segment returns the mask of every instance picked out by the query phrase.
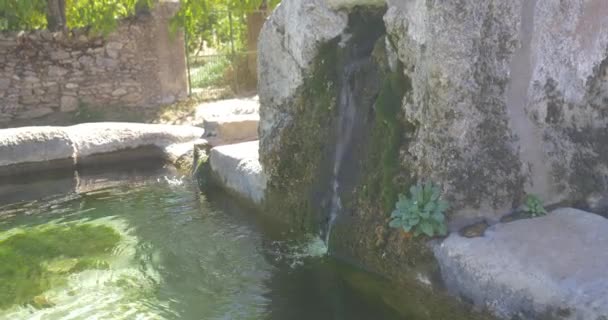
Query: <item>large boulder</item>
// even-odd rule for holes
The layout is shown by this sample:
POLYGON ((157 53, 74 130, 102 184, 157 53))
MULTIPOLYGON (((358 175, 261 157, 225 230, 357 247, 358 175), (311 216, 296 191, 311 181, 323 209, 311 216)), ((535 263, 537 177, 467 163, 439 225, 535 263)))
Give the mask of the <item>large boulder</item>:
POLYGON ((573 209, 560 209, 544 217, 496 225, 486 230, 484 236, 470 239, 453 234, 434 249, 445 281, 449 289, 504 318, 539 319, 544 317, 563 319, 605 319, 608 315, 608 250, 608 220, 600 216, 573 209))
POLYGON ((377 1, 320 0, 310 1, 284 0, 262 29, 259 49, 260 161, 268 178, 265 200, 277 215, 288 213, 290 222, 305 230, 325 230, 329 221, 334 222, 330 251, 397 280, 410 271, 408 267, 429 261, 424 245, 389 227, 387 219, 398 195, 417 182, 430 181, 439 186, 450 205, 448 219, 451 232, 483 219, 491 225, 521 205, 526 194, 536 194, 547 204, 593 199, 600 204, 608 193, 608 37, 608 8, 602 0, 501 0, 475 1, 386 0, 386 8, 378 10, 377 1), (345 101, 358 106, 352 118, 345 113, 345 101), (377 38, 377 23, 379 10, 383 36, 377 38), (343 130, 348 121, 356 122, 355 130, 343 130), (377 41, 370 51, 368 41, 377 41), (345 131, 353 137, 342 139, 345 131), (339 202, 331 195, 340 194, 339 202))
MULTIPOLYGON (((430 2, 423 0, 388 0, 384 17, 387 37, 385 53, 405 77, 401 116, 412 126, 401 149, 402 174, 414 180, 431 180, 440 185, 453 208, 452 227, 458 227, 482 218, 494 222, 520 204, 525 193, 535 193, 547 203, 583 199, 591 193, 607 194, 608 186, 604 178, 608 173, 608 139, 605 128, 608 123, 608 7, 600 0, 547 1, 501 0, 484 1, 430 2)), ((314 61, 324 56, 323 45, 336 40, 342 46, 350 37, 349 12, 365 10, 365 6, 376 7, 378 1, 301 1, 285 0, 269 19, 262 30, 259 49, 261 158, 268 171, 274 170, 269 160, 282 152, 284 129, 293 125, 297 113, 310 108, 301 98, 311 94, 305 87, 304 79, 315 76, 314 61)))
POLYGON ((608 8, 600 1, 520 1, 485 1, 445 2, 431 6, 421 1, 389 1, 389 8, 385 16, 387 31, 395 41, 399 57, 412 84, 412 101, 403 105, 408 120, 419 124, 415 137, 406 150, 417 176, 429 178, 441 184, 462 218, 472 218, 483 216, 493 221, 519 203, 524 192, 535 193, 549 203, 567 199, 579 199, 592 192, 606 192, 607 185, 603 181, 606 165, 608 140, 604 139, 608 93, 607 86, 608 8))
POLYGON ((282 129, 289 124, 291 114, 295 111, 290 107, 298 89, 303 85, 307 70, 311 67, 320 47, 325 43, 341 35, 347 25, 348 19, 346 13, 330 10, 325 0, 312 0, 310 1, 283 1, 267 20, 262 29, 258 45, 258 88, 260 104, 260 126, 259 130, 261 154, 268 154, 278 146, 282 129))

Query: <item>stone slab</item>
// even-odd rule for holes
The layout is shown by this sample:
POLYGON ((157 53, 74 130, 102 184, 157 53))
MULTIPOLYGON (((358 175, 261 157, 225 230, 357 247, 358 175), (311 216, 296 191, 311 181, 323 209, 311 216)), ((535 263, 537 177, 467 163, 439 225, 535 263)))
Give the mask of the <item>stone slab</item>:
POLYGON ((216 138, 216 145, 228 144, 232 144, 240 142, 252 141, 258 139, 258 130, 259 116, 256 114, 251 114, 249 115, 240 115, 217 118, 213 118, 204 121, 205 132, 207 136, 216 138))
POLYGON ((493 226, 488 229, 483 237, 468 239, 455 234, 450 235, 443 243, 435 247, 435 254, 440 266, 445 283, 452 292, 471 300, 477 305, 488 309, 501 318, 538 319, 585 319, 594 320, 608 318, 608 220, 600 216, 575 209, 559 209, 544 217, 522 220, 493 226))
POLYGON ((259 161, 258 150, 259 142, 256 141, 241 143, 216 147, 211 150, 209 159, 211 169, 215 182, 219 184, 226 189, 256 204, 260 204, 263 200, 266 187, 267 177, 263 170, 259 161))
POLYGON ((74 144, 78 158, 83 158, 96 154, 112 152, 125 149, 133 149, 145 146, 154 146, 160 148, 165 148, 172 144, 194 141, 202 137, 204 130, 199 127, 133 123, 103 122, 105 123, 90 123, 77 125, 65 128, 74 144))
POLYGON ((204 133, 204 129, 196 127, 131 123, 108 123, 89 123, 66 127, 26 127, 0 130, 0 175, 14 175, 37 171, 52 170, 64 167, 72 167, 78 165, 96 165, 103 163, 122 161, 127 161, 135 156, 139 158, 145 157, 171 161, 180 157, 176 153, 186 154, 185 148, 187 144, 192 150, 204 133))
POLYGON ((63 159, 69 159, 74 157, 74 152, 73 143, 66 131, 60 127, 22 127, 20 128, 6 129, 0 130, 0 167, 22 163, 49 161, 63 159))

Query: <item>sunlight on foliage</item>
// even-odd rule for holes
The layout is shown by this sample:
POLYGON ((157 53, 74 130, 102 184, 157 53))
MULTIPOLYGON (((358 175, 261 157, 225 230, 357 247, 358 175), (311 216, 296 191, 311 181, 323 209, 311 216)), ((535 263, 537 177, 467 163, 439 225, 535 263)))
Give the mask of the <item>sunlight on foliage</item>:
POLYGON ((0 0, 0 30, 19 30, 38 29, 46 27, 46 8, 47 4, 46 0, 0 0))
MULTIPOLYGON (((73 28, 90 27, 94 31, 106 34, 114 29, 117 24, 117 20, 134 15, 138 7, 152 5, 153 0, 65 0, 65 11, 68 28, 73 28)), ((0 30, 23 30, 42 29, 47 27, 47 19, 46 15, 47 7, 47 0, 0 0, 0 30)))
MULTIPOLYGON (((246 42, 247 23, 246 18, 247 13, 263 8, 264 0, 182 0, 180 10, 171 21, 171 28, 173 32, 177 32, 180 27, 184 27, 188 40, 188 51, 193 53, 198 51, 204 43, 211 47, 226 50, 231 49, 229 43, 232 36, 234 39, 235 50, 239 50, 244 49, 246 42), (232 31, 231 28, 231 19, 232 21, 232 31)), ((270 0, 266 2, 268 10, 277 6, 280 0, 270 0)))
MULTIPOLYGON (((95 31, 106 34, 113 30, 117 25, 118 19, 128 17, 134 15, 138 2, 142 5, 142 1, 138 0, 97 0, 93 1, 89 0, 66 0, 66 16, 68 28, 79 28, 89 26, 95 31)), ((153 0, 146 0, 144 5, 151 6, 153 0)))

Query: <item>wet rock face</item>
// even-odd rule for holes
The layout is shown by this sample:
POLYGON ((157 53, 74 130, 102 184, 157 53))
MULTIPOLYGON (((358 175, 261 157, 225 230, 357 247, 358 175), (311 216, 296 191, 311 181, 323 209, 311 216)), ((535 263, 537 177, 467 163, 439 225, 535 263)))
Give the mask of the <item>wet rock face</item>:
MULTIPOLYGON (((388 0, 384 20, 393 51, 404 68, 405 76, 411 79, 411 98, 403 100, 402 110, 408 121, 418 125, 414 136, 402 152, 402 161, 415 177, 434 181, 441 186, 454 209, 452 227, 459 227, 482 217, 495 221, 520 203, 525 193, 537 193, 546 203, 583 199, 591 193, 605 193, 608 188, 608 141, 605 130, 608 111, 608 7, 601 0, 591 1, 474 1, 438 2, 417 0, 405 1, 388 0)), ((317 2, 285 1, 265 25, 260 42, 261 156, 263 162, 268 156, 281 150, 280 132, 294 120, 295 109, 307 107, 298 105, 304 79, 314 73, 311 67, 322 45, 338 38, 345 32, 348 22, 347 11, 334 9, 337 3, 344 9, 343 2, 317 2)))
POLYGON ((258 45, 259 56, 258 63, 258 89, 260 100, 260 125, 259 129, 261 157, 262 162, 268 165, 266 158, 280 147, 280 137, 284 128, 289 125, 298 106, 296 99, 297 93, 304 84, 304 78, 308 76, 321 47, 340 35, 347 26, 347 13, 331 11, 324 0, 312 0, 310 1, 286 1, 281 4, 263 26, 258 45))
POLYGON ((422 1, 398 2, 389 5, 385 20, 389 34, 396 44, 399 58, 405 66, 405 72, 412 80, 412 101, 403 105, 404 112, 410 122, 419 124, 416 135, 405 152, 406 160, 419 179, 429 179, 440 184, 460 219, 467 220, 491 209, 506 211, 520 198, 524 184, 521 161, 518 156, 515 137, 511 131, 505 96, 508 88, 510 71, 510 60, 517 48, 518 22, 519 9, 517 2, 495 1, 468 1, 441 3, 431 3, 422 1))
MULTIPOLYGON (((398 153, 387 152, 398 164, 376 184, 369 184, 364 171, 351 200, 360 200, 359 191, 366 193, 372 186, 387 191, 387 185, 404 194, 410 184, 430 180, 441 187, 445 198, 450 202, 449 222, 452 232, 480 220, 492 224, 521 204, 526 193, 536 194, 547 204, 567 201, 571 203, 606 198, 608 191, 608 7, 603 0, 495 0, 481 1, 387 0, 383 20, 386 33, 381 55, 392 73, 402 73, 401 90, 396 90, 401 101, 397 112, 391 113, 400 127, 398 153)), ((336 111, 341 74, 336 69, 336 58, 348 36, 349 20, 355 10, 370 10, 377 1, 310 1, 284 0, 265 26, 260 39, 260 159, 269 177, 267 192, 279 189, 291 195, 280 199, 301 199, 317 187, 315 178, 329 175, 318 163, 332 145, 337 122, 331 120, 336 111), (347 3, 361 5, 353 9, 347 3)), ((343 200, 346 216, 335 227, 339 236, 333 246, 347 258, 395 279, 405 273, 404 268, 432 270, 433 266, 423 244, 412 241, 407 235, 387 228, 389 208, 381 203, 395 194, 370 195, 367 202, 343 200)), ((370 149, 360 148, 354 161, 366 161, 370 149)), ((601 214, 605 206, 601 200, 588 204, 601 214)), ((387 168, 383 158, 376 167, 363 164, 358 168, 387 168)), ((373 120, 378 110, 377 103, 368 116, 373 120)), ((391 135, 384 137, 387 147, 391 135)), ((369 135, 374 137, 372 124, 369 135)))
POLYGON ((397 39, 400 59, 410 66, 415 102, 403 107, 409 118, 422 124, 416 141, 407 152, 415 157, 414 165, 419 175, 440 182, 456 210, 452 223, 485 215, 491 221, 519 203, 524 192, 538 194, 547 203, 583 198, 590 193, 605 190, 601 157, 606 145, 597 142, 605 125, 606 101, 602 101, 607 91, 602 78, 606 55, 606 36, 601 31, 608 22, 604 15, 590 15, 589 10, 603 11, 606 6, 582 1, 507 1, 466 2, 425 5, 416 1, 401 3, 394 2, 385 17, 389 32, 397 39))

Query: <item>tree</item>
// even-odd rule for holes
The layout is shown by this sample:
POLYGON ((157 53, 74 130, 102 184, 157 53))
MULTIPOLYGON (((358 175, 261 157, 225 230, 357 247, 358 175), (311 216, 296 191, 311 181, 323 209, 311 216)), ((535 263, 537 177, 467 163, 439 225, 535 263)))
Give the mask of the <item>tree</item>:
POLYGON ((47 28, 51 31, 58 31, 63 29, 67 26, 66 15, 65 0, 47 0, 47 14, 46 12, 47 28))
POLYGON ((212 47, 222 50, 227 50, 231 48, 227 45, 232 39, 237 50, 246 48, 247 44, 247 14, 251 11, 271 9, 277 6, 280 0, 182 0, 180 10, 174 18, 172 22, 172 27, 175 31, 177 27, 184 27, 188 40, 188 51, 193 52, 199 51, 204 43, 212 47))

